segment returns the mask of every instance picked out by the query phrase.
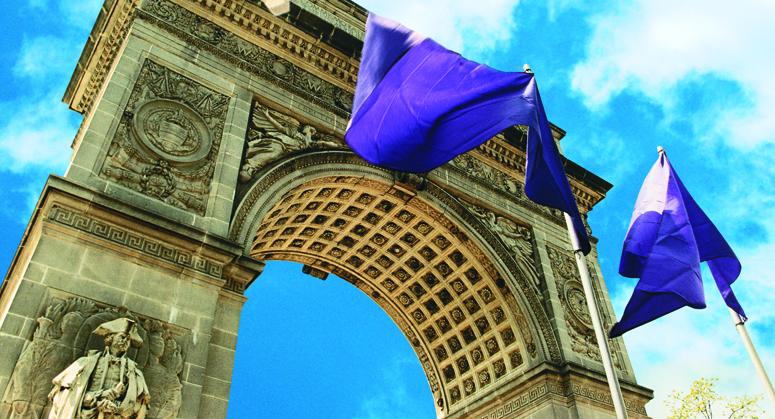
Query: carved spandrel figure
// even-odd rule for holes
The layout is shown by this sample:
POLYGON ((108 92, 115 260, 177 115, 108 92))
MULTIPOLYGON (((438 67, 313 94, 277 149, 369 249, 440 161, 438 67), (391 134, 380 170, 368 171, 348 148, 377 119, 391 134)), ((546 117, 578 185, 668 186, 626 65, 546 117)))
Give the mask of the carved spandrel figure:
POLYGON ((134 418, 141 419, 145 417, 150 398, 144 377, 134 361, 125 356, 130 344, 137 346, 142 344, 135 322, 126 318, 119 318, 100 325, 93 333, 104 337, 105 347, 104 351, 90 351, 88 355, 80 358, 53 379, 54 387, 48 396, 53 402, 48 419, 93 419, 134 418))
POLYGON ((338 143, 319 137, 315 128, 309 125, 303 125, 296 119, 273 110, 256 104, 253 111, 244 162, 240 172, 239 178, 243 182, 249 181, 256 172, 267 164, 290 152, 315 147, 330 147, 335 148, 342 147, 338 143))
POLYGON ((500 237, 503 242, 508 248, 514 252, 515 259, 533 285, 540 288, 540 279, 534 258, 533 239, 531 231, 528 228, 520 226, 505 217, 501 217, 488 210, 471 205, 467 206, 472 212, 489 226, 493 233, 500 237))

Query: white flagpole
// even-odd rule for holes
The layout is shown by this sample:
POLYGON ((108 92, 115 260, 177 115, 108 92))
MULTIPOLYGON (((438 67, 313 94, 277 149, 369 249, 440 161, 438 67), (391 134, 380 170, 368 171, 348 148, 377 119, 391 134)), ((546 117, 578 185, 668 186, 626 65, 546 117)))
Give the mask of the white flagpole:
POLYGON ((775 390, 770 380, 758 355, 747 331, 745 327, 744 322, 735 311, 729 308, 729 311, 736 328, 739 333, 745 347, 753 363, 760 380, 775 408, 775 390))
POLYGON ((608 345, 607 335, 604 331, 600 314, 594 294, 592 284, 585 257, 579 244, 579 240, 570 215, 565 213, 565 219, 582 283, 589 311, 598 344, 599 349, 617 418, 618 419, 626 419, 627 415, 623 397, 620 386, 613 367, 613 363, 608 345))

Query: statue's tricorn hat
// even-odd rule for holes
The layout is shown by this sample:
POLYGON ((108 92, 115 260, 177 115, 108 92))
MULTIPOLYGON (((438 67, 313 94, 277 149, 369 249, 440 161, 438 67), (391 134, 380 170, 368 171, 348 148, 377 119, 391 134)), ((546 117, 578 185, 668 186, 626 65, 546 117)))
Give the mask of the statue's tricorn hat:
POLYGON ((118 333, 127 333, 131 341, 134 346, 139 346, 142 344, 143 340, 137 332, 136 322, 127 318, 119 318, 114 320, 103 323, 95 329, 93 333, 99 336, 105 336, 118 333))

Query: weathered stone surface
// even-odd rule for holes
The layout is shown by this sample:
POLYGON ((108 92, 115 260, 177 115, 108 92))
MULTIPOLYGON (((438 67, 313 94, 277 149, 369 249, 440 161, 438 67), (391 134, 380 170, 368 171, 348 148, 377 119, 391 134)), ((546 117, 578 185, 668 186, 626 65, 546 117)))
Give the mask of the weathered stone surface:
POLYGON ((100 173, 102 177, 174 206, 204 216, 208 201, 216 156, 219 149, 229 102, 227 97, 150 60, 145 60, 128 102, 125 107, 117 130, 100 173))
MULTIPOLYGON (((92 301, 81 298, 68 298, 63 300, 53 300, 45 309, 44 314, 37 319, 37 326, 30 342, 16 360, 7 390, 3 399, 2 411, 21 415, 26 412, 34 417, 40 417, 52 409, 61 409, 63 405, 51 404, 48 395, 52 388, 52 379, 72 362, 93 349, 102 350, 101 340, 92 333, 101 323, 122 318, 129 319, 136 328, 131 334, 148 345, 133 348, 127 353, 145 375, 151 396, 155 401, 150 407, 147 417, 176 417, 181 401, 180 375, 184 361, 183 347, 188 345, 188 336, 185 332, 174 330, 161 322, 136 316, 132 313, 98 305, 92 301)), ((65 393, 60 403, 64 403, 65 393)))

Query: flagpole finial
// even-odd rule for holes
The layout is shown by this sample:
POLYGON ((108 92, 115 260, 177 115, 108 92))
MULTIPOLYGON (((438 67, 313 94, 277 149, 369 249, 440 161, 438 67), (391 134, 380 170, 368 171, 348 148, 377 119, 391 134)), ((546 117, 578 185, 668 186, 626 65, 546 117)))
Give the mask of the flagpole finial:
POLYGON ((658 153, 662 154, 666 152, 665 151, 663 147, 661 146, 657 146, 657 149, 658 153))
POLYGON ((523 71, 526 73, 533 73, 533 71, 530 66, 530 65, 526 63, 526 64, 523 65, 523 71))

